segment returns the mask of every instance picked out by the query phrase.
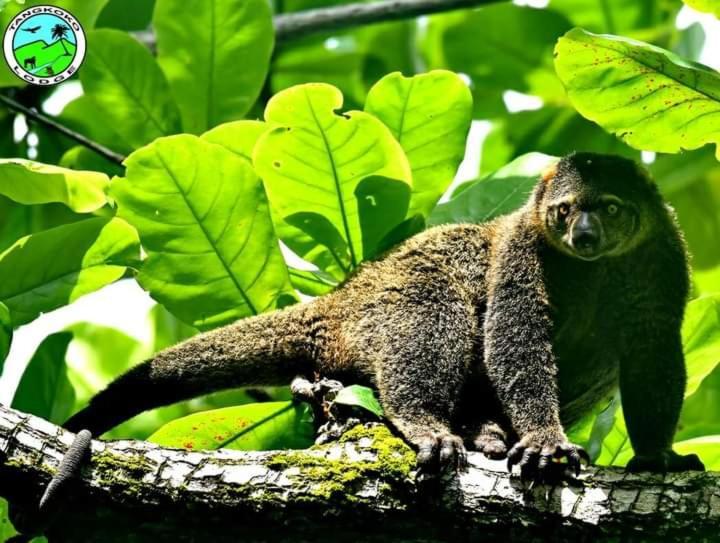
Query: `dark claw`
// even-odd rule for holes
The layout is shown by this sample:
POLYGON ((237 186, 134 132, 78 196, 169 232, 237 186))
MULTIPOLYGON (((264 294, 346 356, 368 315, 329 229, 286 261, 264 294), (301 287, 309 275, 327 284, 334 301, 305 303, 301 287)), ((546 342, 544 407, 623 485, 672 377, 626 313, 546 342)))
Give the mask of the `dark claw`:
POLYGON ((428 435, 424 437, 419 441, 418 446, 417 463, 419 468, 419 472, 423 478, 431 477, 442 472, 464 470, 467 468, 467 455, 462 441, 459 437, 449 434, 437 436, 428 435))

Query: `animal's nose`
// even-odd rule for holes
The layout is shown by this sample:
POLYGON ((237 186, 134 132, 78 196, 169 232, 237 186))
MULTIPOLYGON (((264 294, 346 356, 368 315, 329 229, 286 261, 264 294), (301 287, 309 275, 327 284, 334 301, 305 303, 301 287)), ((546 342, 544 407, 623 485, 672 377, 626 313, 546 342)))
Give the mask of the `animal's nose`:
POLYGON ((584 251, 592 251, 598 247, 600 240, 600 236, 599 229, 592 219, 589 213, 581 213, 572 230, 572 243, 575 248, 584 251))

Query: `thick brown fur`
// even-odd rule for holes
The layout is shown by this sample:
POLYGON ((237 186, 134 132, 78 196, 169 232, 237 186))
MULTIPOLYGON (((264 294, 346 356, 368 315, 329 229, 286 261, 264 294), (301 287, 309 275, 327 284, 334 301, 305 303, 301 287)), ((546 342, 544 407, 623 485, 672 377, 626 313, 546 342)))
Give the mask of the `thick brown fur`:
POLYGON ((540 180, 525 207, 487 224, 434 227, 408 240, 376 262, 370 262, 337 291, 302 305, 244 320, 194 338, 165 351, 119 378, 66 424, 70 430, 90 429, 96 436, 143 410, 220 389, 252 385, 288 384, 294 376, 319 374, 349 383, 364 383, 376 387, 388 419, 419 452, 418 463, 427 470, 463 463, 465 442, 497 458, 506 455, 529 475, 544 471, 552 457, 564 456, 577 467, 585 451, 569 442, 562 427, 576 421, 620 386, 627 425, 636 456, 630 467, 666 470, 701 467, 697 458, 681 457, 669 451, 685 387, 685 370, 680 342, 680 327, 688 290, 688 268, 684 243, 671 213, 646 175, 631 160, 585 153, 568 156, 540 180), (580 216, 584 217, 596 245, 581 245, 580 216), (617 202, 613 217, 604 216, 609 202, 617 202))

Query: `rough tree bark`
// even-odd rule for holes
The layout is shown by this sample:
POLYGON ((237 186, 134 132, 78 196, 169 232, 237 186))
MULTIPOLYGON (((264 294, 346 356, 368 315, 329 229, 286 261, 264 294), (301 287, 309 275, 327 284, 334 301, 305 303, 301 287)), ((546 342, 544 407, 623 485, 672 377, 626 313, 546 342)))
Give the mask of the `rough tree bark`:
MULTIPOLYGON (((587 468, 579 479, 550 486, 539 485, 529 490, 508 475, 502 462, 488 460, 478 453, 470 453, 470 469, 458 477, 446 479, 436 488, 418 489, 413 474, 414 454, 384 427, 357 427, 335 443, 305 451, 243 452, 223 450, 213 453, 173 450, 138 441, 93 442, 92 458, 80 479, 73 484, 48 533, 54 541, 273 541, 445 541, 461 539, 490 540, 500 537, 523 541, 551 537, 555 540, 595 540, 623 538, 696 540, 716 537, 720 526, 720 473, 627 474, 617 469, 587 468)), ((0 406, 0 494, 22 510, 37 502, 74 435, 41 419, 0 406)))

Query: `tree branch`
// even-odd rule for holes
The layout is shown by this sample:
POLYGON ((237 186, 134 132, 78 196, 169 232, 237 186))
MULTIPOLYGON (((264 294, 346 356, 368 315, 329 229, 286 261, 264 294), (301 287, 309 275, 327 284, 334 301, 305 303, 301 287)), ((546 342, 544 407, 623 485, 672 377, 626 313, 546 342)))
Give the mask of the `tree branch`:
MULTIPOLYGON (((469 471, 437 488, 419 492, 412 472, 414 454, 384 427, 367 430, 359 426, 339 442, 305 451, 245 452, 223 450, 214 453, 173 450, 138 441, 93 442, 92 461, 63 500, 66 505, 48 533, 54 542, 71 541, 257 541, 425 541, 508 538, 524 542, 543 537, 559 540, 590 540, 641 535, 643 539, 681 537, 687 541, 715 535, 720 527, 720 473, 628 474, 616 468, 588 468, 579 480, 550 487, 539 485, 528 491, 505 471, 504 462, 493 461, 471 452, 469 471)), ((0 407, 0 491, 14 506, 35 504, 74 435, 40 419, 0 407)))
POLYGON ((60 133, 80 144, 92 150, 101 156, 112 162, 122 166, 125 157, 73 130, 45 115, 33 109, 28 108, 15 100, 5 95, 0 93, 0 101, 7 106, 10 110, 20 113, 42 125, 47 127, 60 133))
POLYGON ((337 30, 360 25, 397 20, 473 7, 494 2, 498 0, 386 0, 372 3, 356 3, 316 9, 293 13, 277 15, 274 19, 276 34, 276 41, 282 42, 303 37, 309 34, 332 30, 337 30))

